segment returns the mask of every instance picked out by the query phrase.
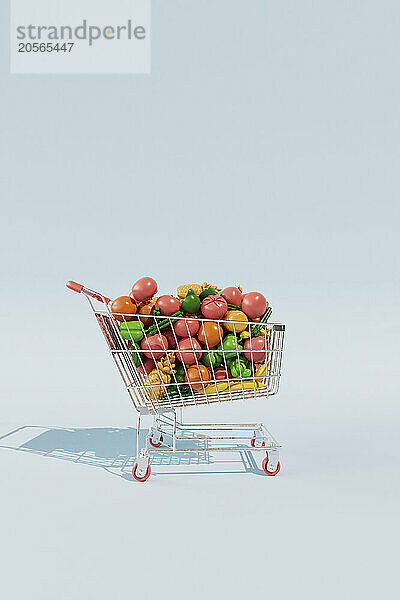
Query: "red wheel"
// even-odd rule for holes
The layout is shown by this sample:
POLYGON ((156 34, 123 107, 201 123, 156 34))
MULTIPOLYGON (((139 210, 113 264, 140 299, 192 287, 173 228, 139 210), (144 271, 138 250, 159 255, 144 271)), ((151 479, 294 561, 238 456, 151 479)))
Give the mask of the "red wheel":
POLYGON ((266 474, 270 476, 274 476, 277 475, 280 470, 280 462, 278 461, 276 469, 273 471, 271 471, 267 469, 268 461, 268 453, 263 461, 262 466, 263 470, 266 474))
POLYGON ((154 447, 160 447, 163 440, 163 437, 161 433, 159 440, 161 440, 157 443, 152 440, 153 436, 153 432, 149 437, 149 443, 154 447))
POLYGON ((151 473, 151 469, 150 464, 148 466, 145 475, 141 477, 136 473, 138 465, 138 463, 136 463, 133 465, 132 474, 135 480, 142 482, 146 481, 149 477, 151 473))
MULTIPOLYGON (((255 445, 256 439, 257 438, 252 438, 251 441, 251 445, 252 447, 256 447, 257 446, 255 445)), ((265 441, 262 441, 261 445, 257 447, 265 447, 265 441)))

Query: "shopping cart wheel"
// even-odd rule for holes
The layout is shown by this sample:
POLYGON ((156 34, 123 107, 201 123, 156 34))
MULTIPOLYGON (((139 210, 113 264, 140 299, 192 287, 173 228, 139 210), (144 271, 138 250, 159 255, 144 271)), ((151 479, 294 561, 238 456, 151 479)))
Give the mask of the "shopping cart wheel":
POLYGON ((257 446, 256 445, 256 442, 257 438, 255 437, 251 439, 251 446, 254 447, 261 447, 265 447, 265 441, 262 441, 262 443, 257 444, 257 446))
POLYGON ((161 433, 158 437, 158 442, 153 441, 153 432, 149 437, 149 441, 150 445, 156 448, 161 446, 162 440, 163 442, 163 437, 161 433))
POLYGON ((280 470, 280 462, 278 461, 277 465, 274 471, 272 471, 268 470, 268 467, 267 467, 269 459, 268 456, 268 452, 265 458, 262 463, 262 467, 264 472, 268 475, 270 476, 274 476, 277 475, 280 470))
POLYGON ((143 476, 142 472, 138 469, 138 463, 134 463, 132 471, 132 474, 135 480, 142 482, 146 481, 149 477, 151 473, 151 469, 150 464, 148 464, 147 469, 143 476))

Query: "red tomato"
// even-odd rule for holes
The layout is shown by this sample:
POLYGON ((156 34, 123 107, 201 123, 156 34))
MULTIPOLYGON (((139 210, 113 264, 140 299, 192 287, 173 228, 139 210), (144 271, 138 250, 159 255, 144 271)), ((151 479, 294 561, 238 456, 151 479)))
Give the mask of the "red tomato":
POLYGON ((149 374, 155 367, 155 361, 142 355, 140 355, 143 362, 143 365, 141 364, 137 367, 139 372, 144 375, 149 374))
POLYGON ((195 319, 186 318, 188 319, 180 319, 173 324, 173 328, 176 334, 181 337, 191 337, 196 335, 198 331, 200 326, 200 322, 195 319))
MULTIPOLYGON (((124 313, 124 315, 133 315, 137 312, 137 307, 133 299, 129 296, 122 296, 117 298, 112 302, 111 307, 111 313, 124 313)), ((124 322, 124 317, 117 314, 114 318, 119 321, 124 322)), ((136 318, 132 316, 125 316, 125 321, 131 321, 136 318)))
POLYGON ((227 372, 225 368, 220 367, 214 371, 214 379, 217 380, 226 380, 229 378, 227 372))
POLYGON ((261 293, 257 292, 251 292, 244 295, 242 302, 241 309, 250 319, 255 318, 261 317, 265 313, 267 306, 267 300, 261 293))
POLYGON ((141 346, 142 350, 147 350, 143 353, 146 357, 154 359, 158 359, 165 355, 166 351, 168 348, 168 342, 167 338, 163 335, 159 334, 144 337, 141 342, 141 346))
POLYGON ((134 283, 131 294, 135 299, 136 301, 140 302, 151 299, 156 293, 158 288, 156 281, 153 278, 149 277, 143 277, 134 283))
POLYGON ((220 296, 214 295, 209 295, 202 301, 201 308, 202 313, 205 318, 214 319, 222 319, 226 313, 228 309, 226 300, 220 296))
POLYGON ((245 352, 244 353, 245 357, 250 361, 257 363, 260 363, 264 361, 266 357, 265 346, 265 340, 264 336, 258 336, 253 338, 245 340, 244 347, 245 352))
POLYGON ((221 295, 227 302, 236 306, 241 307, 243 296, 242 292, 236 287, 231 286, 226 288, 222 291, 221 295))
POLYGON ((168 329, 164 330, 163 331, 163 335, 167 338, 168 342, 168 348, 172 350, 173 348, 174 350, 177 346, 177 341, 179 341, 179 338, 170 327, 168 329))
POLYGON ((188 338, 181 339, 178 344, 178 350, 185 351, 181 353, 177 352, 176 357, 183 363, 190 365, 196 363, 196 359, 199 361, 201 357, 201 347, 199 343, 195 338, 187 337, 188 338), (187 352, 187 350, 193 350, 196 352, 187 352))
POLYGON ((162 315, 169 316, 178 311, 180 307, 180 300, 172 295, 163 295, 158 298, 156 302, 155 307, 160 309, 162 315))

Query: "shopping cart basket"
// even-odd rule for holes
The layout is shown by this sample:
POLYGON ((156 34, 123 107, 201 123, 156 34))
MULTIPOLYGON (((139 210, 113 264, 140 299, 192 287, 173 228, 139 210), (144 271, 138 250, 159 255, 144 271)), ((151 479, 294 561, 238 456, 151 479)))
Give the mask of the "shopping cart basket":
MULTIPOLYGON (((137 481, 147 481, 151 471, 149 453, 199 452, 199 438, 208 451, 261 451, 267 453, 261 466, 266 475, 276 475, 280 469, 279 452, 280 444, 262 423, 233 424, 221 423, 183 423, 182 408, 224 402, 235 400, 266 397, 277 393, 279 387, 285 328, 284 324, 248 322, 246 337, 249 342, 247 355, 251 354, 253 369, 243 377, 240 361, 243 351, 240 346, 233 350, 218 349, 222 362, 221 366, 228 374, 227 361, 232 358, 238 358, 239 376, 220 379, 220 374, 210 361, 211 379, 191 384, 187 374, 190 367, 182 360, 186 351, 195 358, 194 366, 201 372, 202 355, 216 350, 210 347, 206 338, 201 350, 194 347, 187 349, 166 349, 158 354, 156 350, 143 349, 135 342, 133 333, 128 324, 132 319, 132 315, 110 312, 110 298, 69 280, 67 287, 86 296, 102 332, 138 415, 137 428, 137 456, 131 473, 137 481), (153 419, 143 444, 140 432, 146 414, 153 419), (176 366, 179 357, 184 368, 185 380, 179 382, 175 376, 176 366), (253 339, 264 336, 264 352, 252 347, 253 339), (151 374, 146 371, 146 357, 154 359, 151 374)), ((177 346, 178 340, 173 327, 176 320, 190 320, 183 317, 151 315, 152 323, 143 329, 145 337, 151 333, 164 334, 168 328, 177 346)), ((229 321, 230 329, 238 336, 243 327, 243 321, 229 321)), ((217 319, 216 324, 222 327, 227 321, 217 319)), ((202 324, 208 319, 198 319, 202 324)))

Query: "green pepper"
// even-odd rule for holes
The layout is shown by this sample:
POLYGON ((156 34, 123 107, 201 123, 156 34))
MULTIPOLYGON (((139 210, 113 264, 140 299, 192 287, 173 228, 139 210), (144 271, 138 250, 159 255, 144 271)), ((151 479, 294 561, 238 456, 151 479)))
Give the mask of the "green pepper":
POLYGON ((176 365, 176 371, 174 376, 175 380, 179 383, 181 383, 185 382, 185 370, 184 366, 180 363, 181 364, 176 365))
POLYGON ((120 332, 123 339, 129 340, 133 340, 137 342, 143 339, 144 335, 143 324, 139 321, 131 321, 125 322, 120 323, 120 332))
POLYGON ((194 291, 190 288, 187 293, 186 297, 182 300, 180 309, 186 313, 193 314, 199 311, 201 305, 201 301, 199 297, 194 291))
POLYGON ((252 376, 252 371, 251 366, 249 362, 246 358, 241 356, 240 358, 231 358, 228 362, 228 366, 232 377, 237 378, 246 378, 252 376))
POLYGON ((209 368, 214 368, 214 369, 220 366, 222 362, 222 357, 220 353, 214 352, 204 352, 201 360, 204 365, 209 368))
POLYGON ((234 334, 227 334, 218 347, 219 353, 223 359, 224 356, 226 360, 230 358, 236 357, 238 352, 243 352, 243 345, 239 342, 234 334))
POLYGON ((215 289, 211 287, 205 289, 200 293, 199 297, 201 301, 205 298, 210 295, 216 295, 216 293, 217 293, 215 289))

